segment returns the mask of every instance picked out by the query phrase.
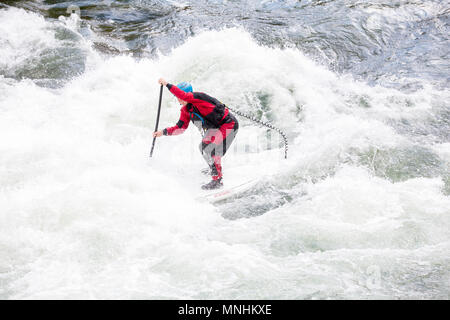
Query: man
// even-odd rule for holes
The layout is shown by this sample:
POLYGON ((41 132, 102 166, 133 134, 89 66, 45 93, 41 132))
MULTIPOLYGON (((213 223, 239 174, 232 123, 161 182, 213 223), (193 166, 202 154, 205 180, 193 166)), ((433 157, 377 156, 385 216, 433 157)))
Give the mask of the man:
POLYGON ((153 133, 153 137, 159 137, 163 135, 177 135, 183 133, 189 125, 191 120, 202 132, 203 137, 199 146, 200 150, 210 169, 212 180, 208 183, 202 186, 202 189, 214 189, 219 188, 223 185, 222 180, 222 174, 221 159, 225 154, 234 139, 239 127, 237 119, 231 114, 226 106, 216 99, 202 92, 193 92, 192 86, 184 81, 176 86, 169 83, 162 78, 158 80, 159 84, 166 86, 172 94, 176 96, 179 102, 182 106, 181 111, 180 118, 176 125, 153 133))

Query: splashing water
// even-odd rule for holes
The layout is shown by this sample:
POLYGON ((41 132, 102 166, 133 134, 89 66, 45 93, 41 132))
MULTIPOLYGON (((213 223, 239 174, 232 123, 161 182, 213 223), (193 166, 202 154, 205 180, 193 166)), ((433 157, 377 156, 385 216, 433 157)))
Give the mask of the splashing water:
MULTIPOLYGON (((294 33, 298 39, 312 39, 325 25, 295 33, 295 25, 284 34, 275 19, 293 20, 297 4, 280 8, 280 1, 268 1, 250 21, 268 19, 268 9, 274 13, 270 20, 284 45, 277 46, 269 31, 253 32, 251 25, 199 28, 165 43, 166 47, 147 43, 160 38, 138 24, 132 32, 146 39, 129 44, 123 26, 150 14, 146 1, 133 2, 135 15, 119 16, 126 11, 113 1, 110 20, 100 19, 100 4, 91 15, 91 27, 74 16, 56 19, 66 6, 30 8, 0 7, 0 249, 0 299, 78 298, 124 299, 316 299, 391 298, 448 299, 450 274, 450 170, 450 117, 449 111, 450 92, 441 75, 419 77, 414 66, 407 72, 377 69, 378 56, 351 67, 351 54, 336 69, 317 58, 323 45, 330 42, 329 34, 314 43, 319 48, 291 46, 294 33), (199 202, 194 198, 201 182, 198 172, 204 165, 197 149, 200 137, 192 128, 181 136, 158 139, 153 160, 147 158, 160 90, 156 82, 161 75, 173 82, 191 81, 196 89, 209 93, 235 108, 272 122, 285 131, 290 139, 290 157, 284 161, 281 148, 260 148, 257 152, 231 151, 224 159, 225 180, 228 168, 240 166, 263 178, 253 190, 216 205, 199 202), (99 50, 98 42, 124 49, 118 54, 99 50), (106 24, 116 25, 123 18, 123 25, 106 34, 106 24)), ((361 16, 376 37, 368 40, 388 44, 392 24, 399 19, 417 25, 417 16, 438 9, 412 4, 398 9, 380 6, 362 9, 361 16), (392 20, 394 10, 402 10, 403 15, 392 20), (380 21, 391 22, 384 30, 380 21), (370 18, 362 13, 377 11, 370 18)), ((251 145, 254 137, 263 137, 268 133, 242 118, 236 145, 251 145)), ((175 124, 180 110, 175 98, 164 93, 161 127, 175 124)), ((199 8, 195 1, 191 9, 160 0, 156 20, 199 8), (178 8, 173 12, 164 8, 173 6, 178 8)), ((418 60, 422 51, 416 47, 410 57, 418 60)), ((312 3, 303 10, 316 11, 312 3)), ((363 52, 364 45, 352 43, 363 52)))

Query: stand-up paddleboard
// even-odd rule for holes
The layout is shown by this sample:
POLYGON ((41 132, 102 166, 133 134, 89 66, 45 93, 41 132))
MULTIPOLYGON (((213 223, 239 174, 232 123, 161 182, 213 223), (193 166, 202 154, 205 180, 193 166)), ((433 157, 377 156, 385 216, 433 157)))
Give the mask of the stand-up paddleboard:
POLYGON ((225 182, 223 187, 219 189, 207 191, 204 191, 204 194, 199 197, 200 200, 207 201, 214 203, 220 201, 231 198, 251 189, 252 187, 256 185, 259 179, 253 179, 242 182, 236 185, 230 183, 226 184, 225 182))
POLYGON ((214 203, 220 201, 232 198, 249 190, 255 186, 260 180, 260 177, 256 174, 251 174, 252 172, 251 168, 245 166, 241 166, 228 169, 224 174, 223 182, 223 186, 221 188, 213 190, 201 190, 197 198, 198 200, 207 201, 214 203))

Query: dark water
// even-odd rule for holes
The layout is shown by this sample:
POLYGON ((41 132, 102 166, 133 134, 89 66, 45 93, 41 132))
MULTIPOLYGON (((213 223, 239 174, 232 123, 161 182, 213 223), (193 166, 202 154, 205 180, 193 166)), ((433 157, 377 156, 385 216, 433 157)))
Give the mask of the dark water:
POLYGON ((421 86, 419 79, 425 79, 439 87, 447 87, 450 79, 449 70, 450 41, 449 37, 450 9, 446 1, 361 1, 353 0, 319 1, 177 1, 48 1, 2 1, 3 6, 15 6, 38 12, 49 19, 56 19, 61 15, 67 16, 68 6, 78 6, 81 10, 81 15, 86 27, 105 37, 105 41, 96 41, 97 49, 110 55, 129 52, 138 57, 155 55, 158 51, 166 53, 172 48, 181 44, 188 37, 195 35, 204 30, 216 30, 237 25, 243 26, 262 44, 274 47, 295 47, 336 72, 349 73, 370 83, 381 83, 399 88, 413 89, 421 86), (400 84, 397 79, 409 79, 400 84), (120 41, 121 45, 115 45, 114 41, 120 41))

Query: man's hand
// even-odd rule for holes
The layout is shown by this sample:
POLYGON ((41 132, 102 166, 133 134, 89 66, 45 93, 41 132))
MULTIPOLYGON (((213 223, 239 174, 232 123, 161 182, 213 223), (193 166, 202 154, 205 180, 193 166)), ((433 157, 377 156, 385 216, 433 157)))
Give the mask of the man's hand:
POLYGON ((161 78, 158 80, 158 83, 164 86, 166 86, 168 83, 165 79, 161 78))
POLYGON ((153 137, 161 137, 163 135, 163 131, 157 131, 153 133, 153 137))

